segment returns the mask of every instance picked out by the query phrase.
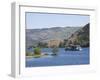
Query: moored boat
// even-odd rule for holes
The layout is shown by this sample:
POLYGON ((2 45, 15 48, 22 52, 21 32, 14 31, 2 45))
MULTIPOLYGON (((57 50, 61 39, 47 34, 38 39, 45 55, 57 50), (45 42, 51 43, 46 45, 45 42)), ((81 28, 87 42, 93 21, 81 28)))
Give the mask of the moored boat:
POLYGON ((71 45, 67 47, 66 46, 65 51, 81 51, 82 49, 80 45, 71 45))

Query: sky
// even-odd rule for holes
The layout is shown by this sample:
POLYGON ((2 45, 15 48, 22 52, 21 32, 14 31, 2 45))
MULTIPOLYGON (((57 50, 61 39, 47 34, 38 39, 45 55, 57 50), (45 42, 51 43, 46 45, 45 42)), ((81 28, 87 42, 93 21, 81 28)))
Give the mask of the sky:
POLYGON ((29 29, 35 29, 44 28, 59 27, 66 27, 68 26, 71 27, 69 26, 73 27, 71 26, 75 27, 79 26, 83 26, 90 22, 90 16, 86 15, 82 15, 68 14, 57 14, 43 13, 37 13, 27 12, 26 15, 26 28, 29 29))

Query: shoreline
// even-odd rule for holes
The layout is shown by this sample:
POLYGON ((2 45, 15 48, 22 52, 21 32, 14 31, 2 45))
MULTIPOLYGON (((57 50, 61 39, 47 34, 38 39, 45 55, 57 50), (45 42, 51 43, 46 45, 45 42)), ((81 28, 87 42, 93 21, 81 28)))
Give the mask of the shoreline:
POLYGON ((36 55, 30 56, 26 56, 26 59, 35 58, 43 57, 44 56, 48 56, 43 54, 41 55, 36 55))

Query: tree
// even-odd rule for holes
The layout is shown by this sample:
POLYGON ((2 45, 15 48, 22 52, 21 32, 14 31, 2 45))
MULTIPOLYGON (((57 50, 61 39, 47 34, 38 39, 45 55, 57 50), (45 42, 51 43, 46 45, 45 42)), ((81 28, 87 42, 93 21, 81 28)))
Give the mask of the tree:
POLYGON ((77 38, 74 42, 74 45, 79 45, 79 42, 77 38))
POLYGON ((65 46, 68 41, 67 39, 64 39, 63 45, 65 46))
POLYGON ((37 48, 34 49, 34 54, 37 55, 41 55, 41 49, 37 47, 37 48))
POLYGON ((60 42, 59 47, 62 48, 64 47, 64 43, 62 42, 60 42))
POLYGON ((43 47, 44 48, 48 47, 47 44, 48 43, 39 42, 37 46, 42 48, 43 47))
POLYGON ((70 44, 74 43, 70 40, 69 43, 70 44))

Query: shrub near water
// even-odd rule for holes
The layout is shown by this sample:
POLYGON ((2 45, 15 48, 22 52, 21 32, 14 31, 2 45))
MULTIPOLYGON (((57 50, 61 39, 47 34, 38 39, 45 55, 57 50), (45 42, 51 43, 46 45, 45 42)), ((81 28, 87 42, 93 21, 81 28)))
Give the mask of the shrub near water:
POLYGON ((41 49, 39 48, 35 48, 34 51, 34 55, 41 55, 41 49))
POLYGON ((26 51, 26 56, 33 56, 33 53, 27 52, 26 51))

